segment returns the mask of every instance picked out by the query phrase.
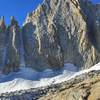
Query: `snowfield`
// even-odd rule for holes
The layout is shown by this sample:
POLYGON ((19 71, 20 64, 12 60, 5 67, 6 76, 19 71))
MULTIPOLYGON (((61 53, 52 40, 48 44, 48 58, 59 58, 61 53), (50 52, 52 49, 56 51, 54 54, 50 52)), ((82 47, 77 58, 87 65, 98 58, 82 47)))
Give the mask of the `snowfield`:
POLYGON ((2 75, 1 73, 0 78, 0 95, 1 93, 12 92, 22 90, 26 90, 32 88, 36 88, 46 86, 53 84, 55 84, 63 82, 75 77, 75 76, 80 75, 87 72, 88 73, 89 71, 96 70, 100 70, 100 63, 97 64, 89 69, 84 70, 82 71, 78 71, 77 67, 72 64, 65 64, 64 68, 62 70, 58 71, 53 71, 49 69, 46 70, 42 72, 38 72, 29 68, 22 68, 18 71, 20 72, 14 72, 8 75, 2 75))

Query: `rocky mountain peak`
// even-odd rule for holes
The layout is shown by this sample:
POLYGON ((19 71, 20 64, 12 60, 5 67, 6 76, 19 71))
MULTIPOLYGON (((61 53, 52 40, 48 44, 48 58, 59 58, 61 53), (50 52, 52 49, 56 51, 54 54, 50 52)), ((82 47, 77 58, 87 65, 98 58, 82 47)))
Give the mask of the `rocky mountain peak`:
MULTIPOLYGON (((53 70, 58 69, 63 67, 64 63, 72 63, 78 67, 80 69, 88 68, 100 61, 100 30, 100 25, 99 27, 100 21, 100 17, 99 10, 96 10, 98 7, 92 4, 90 1, 86 0, 44 0, 44 2, 33 12, 27 15, 27 17, 22 28, 19 27, 18 23, 12 15, 11 18, 11 23, 5 33, 6 33, 2 38, 3 42, 0 42, 0 44, 3 48, 0 52, 2 65, 0 66, 6 66, 8 67, 4 67, 5 71, 5 72, 9 72, 17 70, 20 66, 20 64, 24 62, 25 66, 30 67, 39 71, 41 71, 48 68, 55 69, 53 70), (4 58, 1 57, 4 56, 4 58)), ((4 19, 2 19, 0 26, 4 27, 5 26, 4 21, 4 19)))
MULTIPOLYGON (((54 43, 58 43, 58 46, 61 50, 57 56, 56 53, 53 54, 54 56, 59 58, 60 56, 58 55, 63 55, 61 59, 60 60, 60 62, 69 62, 81 67, 86 68, 99 61, 98 47, 100 47, 97 38, 96 32, 95 27, 94 25, 96 16, 94 15, 96 14, 95 5, 93 5, 90 1, 86 0, 44 0, 44 1, 41 6, 29 15, 27 16, 26 21, 24 25, 24 28, 29 23, 33 24, 30 26, 35 26, 34 31, 32 31, 33 35, 36 35, 38 43, 37 42, 39 51, 41 48, 44 55, 46 51, 47 54, 45 56, 49 53, 54 51, 54 48, 57 47, 57 45, 54 43), (51 45, 51 47, 45 48, 43 47, 45 44, 44 40, 48 46, 51 45), (56 46, 54 47, 53 44, 55 44, 56 46), (78 61, 81 59, 81 62, 78 61), (57 38, 55 41, 55 37, 57 38), (77 56, 77 60, 76 58, 77 56)), ((49 58, 48 63, 51 64, 50 57, 47 58, 49 58)), ((52 60, 54 61, 59 62, 59 59, 58 61, 54 59, 52 60)), ((48 54, 51 56, 51 60, 52 58, 52 54, 48 54)), ((56 50, 59 50, 59 49, 56 48, 56 50)))
POLYGON ((18 23, 15 19, 14 16, 11 16, 10 18, 11 22, 11 26, 16 25, 18 25, 18 23))
POLYGON ((0 20, 0 31, 4 32, 6 30, 5 19, 4 21, 4 16, 2 16, 0 20))

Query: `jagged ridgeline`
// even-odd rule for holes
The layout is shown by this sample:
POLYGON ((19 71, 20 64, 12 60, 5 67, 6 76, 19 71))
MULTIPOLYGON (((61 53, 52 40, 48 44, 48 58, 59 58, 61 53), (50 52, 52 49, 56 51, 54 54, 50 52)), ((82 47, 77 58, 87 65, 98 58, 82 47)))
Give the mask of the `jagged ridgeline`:
POLYGON ((44 2, 33 12, 27 15, 27 17, 22 28, 19 27, 18 22, 13 18, 15 17, 11 17, 11 23, 8 27, 6 26, 4 21, 4 17, 1 18, 0 23, 0 67, 3 72, 9 73, 9 72, 18 70, 20 66, 32 67, 32 68, 40 71, 48 68, 57 69, 64 67, 64 63, 72 63, 78 67, 84 69, 84 68, 88 68, 100 61, 100 5, 93 5, 90 1, 86 0, 44 0, 44 2))

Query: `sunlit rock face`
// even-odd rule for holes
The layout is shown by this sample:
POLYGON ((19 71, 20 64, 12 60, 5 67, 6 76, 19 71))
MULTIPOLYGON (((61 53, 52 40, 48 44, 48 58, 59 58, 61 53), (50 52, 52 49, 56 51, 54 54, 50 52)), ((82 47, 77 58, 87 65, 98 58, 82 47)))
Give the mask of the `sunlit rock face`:
MULTIPOLYGON (((38 52, 40 61, 39 60, 39 64, 41 65, 40 63, 41 60, 45 59, 46 60, 41 63, 45 63, 51 66, 51 68, 53 68, 57 66, 63 66, 64 61, 65 62, 72 63, 81 68, 87 68, 93 65, 98 62, 100 58, 99 55, 98 51, 96 48, 96 34, 94 30, 95 15, 96 9, 95 11, 95 6, 90 2, 86 0, 45 0, 42 5, 38 7, 38 9, 34 12, 30 13, 27 17, 23 27, 25 27, 28 25, 25 32, 23 34, 27 33, 26 34, 30 33, 28 32, 29 30, 31 34, 31 38, 30 39, 34 40, 33 46, 35 46, 37 52, 38 52), (30 28, 34 27, 33 30, 29 29, 30 26, 30 28), (40 58, 41 56, 42 54, 43 58, 40 58), (27 24, 32 23, 29 25, 27 24)), ((29 48, 27 48, 28 44, 25 48, 27 52, 29 48)), ((33 60, 34 58, 34 50, 33 52, 33 59, 30 60, 33 60)), ((23 41, 25 41, 28 39, 26 35, 26 39, 23 41)), ((32 53, 31 51, 31 53, 29 52, 30 56, 32 53)))
POLYGON ((72 63, 81 69, 88 68, 100 61, 100 6, 98 5, 94 5, 90 2, 87 0, 44 0, 44 2, 33 12, 27 15, 27 17, 22 28, 19 27, 18 22, 13 18, 15 17, 11 17, 11 24, 6 28, 4 21, 4 17, 0 22, 0 66, 4 66, 4 72, 9 72, 18 70, 21 65, 23 65, 41 71, 48 68, 55 69, 59 69, 63 67, 64 63, 72 63))

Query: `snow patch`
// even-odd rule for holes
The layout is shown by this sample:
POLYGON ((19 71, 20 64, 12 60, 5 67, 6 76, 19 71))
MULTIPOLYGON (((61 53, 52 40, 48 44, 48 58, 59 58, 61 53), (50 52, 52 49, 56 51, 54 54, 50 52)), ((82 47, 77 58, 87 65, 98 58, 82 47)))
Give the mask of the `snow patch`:
POLYGON ((55 84, 63 82, 75 77, 76 76, 81 74, 87 72, 94 70, 100 70, 100 63, 96 65, 89 69, 88 69, 81 71, 78 72, 78 71, 77 67, 72 64, 65 64, 64 69, 63 67, 60 71, 56 70, 58 71, 53 71, 50 69, 48 69, 42 72, 38 72, 30 68, 21 68, 19 72, 14 72, 8 75, 0 75, 0 93, 12 92, 22 90, 26 90, 32 88, 36 88, 46 86, 53 84, 55 84))

